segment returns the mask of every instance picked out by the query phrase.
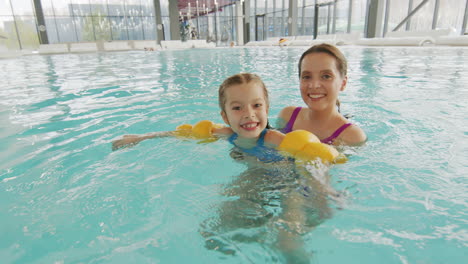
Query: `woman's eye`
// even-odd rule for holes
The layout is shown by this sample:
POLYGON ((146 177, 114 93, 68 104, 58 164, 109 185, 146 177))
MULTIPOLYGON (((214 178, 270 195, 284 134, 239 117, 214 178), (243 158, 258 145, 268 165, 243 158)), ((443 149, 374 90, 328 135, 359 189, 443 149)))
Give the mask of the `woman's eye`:
POLYGON ((301 77, 301 79, 306 80, 310 79, 310 76, 305 75, 301 77))
POLYGON ((238 106, 234 106, 236 107, 232 107, 232 110, 240 110, 240 107, 238 106))
POLYGON ((332 78, 332 76, 327 74, 322 76, 323 79, 327 79, 327 80, 332 78))
POLYGON ((258 103, 253 106, 257 108, 262 106, 262 104, 258 103))

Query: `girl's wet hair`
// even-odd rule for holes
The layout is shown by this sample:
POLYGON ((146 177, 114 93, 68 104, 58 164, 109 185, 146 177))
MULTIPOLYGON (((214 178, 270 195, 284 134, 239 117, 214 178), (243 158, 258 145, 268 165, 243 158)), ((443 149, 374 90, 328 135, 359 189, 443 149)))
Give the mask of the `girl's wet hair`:
MULTIPOLYGON (((316 45, 315 45, 310 48, 304 52, 300 58, 298 65, 298 70, 299 78, 301 77, 302 63, 302 62, 306 55, 317 53, 325 53, 335 58, 337 66, 337 68, 342 78, 346 77, 347 75, 347 61, 344 55, 336 46, 324 43, 316 45)), ((339 102, 338 98, 336 104, 338 108, 338 112, 340 112, 340 100, 339 102)))
MULTIPOLYGON (((269 106, 269 97, 268 92, 264 83, 258 75, 250 73, 240 73, 231 76, 224 80, 220 86, 218 91, 218 95, 219 105, 222 111, 225 112, 225 105, 227 100, 226 95, 226 89, 232 86, 236 85, 247 84, 251 82, 258 82, 263 89, 265 102, 267 103, 267 109, 269 106)), ((267 123, 267 128, 271 128, 268 121, 267 123)))

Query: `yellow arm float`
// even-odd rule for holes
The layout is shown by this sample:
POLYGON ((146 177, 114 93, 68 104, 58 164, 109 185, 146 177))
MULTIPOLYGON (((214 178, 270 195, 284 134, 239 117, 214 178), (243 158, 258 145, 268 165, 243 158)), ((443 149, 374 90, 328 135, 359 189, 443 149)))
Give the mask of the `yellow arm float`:
POLYGON ((188 137, 190 136, 192 129, 192 125, 188 124, 183 124, 176 127, 176 134, 177 136, 188 137))
POLYGON ((346 161, 346 159, 343 155, 339 154, 337 150, 330 146, 322 143, 320 141, 315 135, 307 131, 303 130, 297 130, 287 133, 278 148, 280 151, 284 151, 293 155, 296 159, 305 160, 313 160, 319 158, 324 162, 333 163, 342 163, 346 161))
POLYGON ((183 124, 177 127, 176 130, 177 135, 180 136, 189 137, 199 139, 207 139, 212 137, 212 134, 213 128, 220 128, 224 126, 220 124, 216 124, 211 121, 207 120, 202 120, 197 123, 193 126, 189 124, 183 124))

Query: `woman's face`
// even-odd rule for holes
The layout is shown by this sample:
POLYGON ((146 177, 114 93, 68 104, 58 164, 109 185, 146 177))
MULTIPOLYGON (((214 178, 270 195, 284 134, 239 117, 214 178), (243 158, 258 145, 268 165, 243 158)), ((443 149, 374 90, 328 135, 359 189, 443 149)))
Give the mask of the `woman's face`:
POLYGON ((301 96, 303 100, 311 110, 320 111, 333 109, 335 107, 339 92, 345 89, 347 81, 347 77, 342 77, 338 69, 336 59, 332 56, 326 53, 312 53, 305 56, 301 64, 300 83, 301 96))

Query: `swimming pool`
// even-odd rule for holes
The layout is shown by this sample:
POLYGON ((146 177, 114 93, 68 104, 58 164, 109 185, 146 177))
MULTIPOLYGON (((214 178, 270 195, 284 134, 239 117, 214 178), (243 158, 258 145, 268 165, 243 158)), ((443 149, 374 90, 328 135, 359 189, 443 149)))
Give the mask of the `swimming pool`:
MULTIPOLYGON (((0 257, 3 263, 219 263, 281 263, 285 260, 274 247, 274 230, 269 223, 259 226, 253 239, 235 239, 225 234, 217 234, 235 253, 231 255, 207 248, 200 230, 206 225, 220 222, 219 213, 221 206, 234 199, 223 194, 228 187, 245 176, 246 166, 229 157, 231 146, 225 141, 204 144, 171 138, 144 141, 135 147, 111 152, 110 140, 124 134, 171 130, 181 123, 194 123, 205 118, 221 123, 217 101, 217 87, 226 76, 243 71, 254 72, 262 77, 270 91, 270 116, 273 121, 282 107, 289 105, 303 105, 299 94, 296 62, 304 48, 273 48, 244 48, 149 52, 132 52, 31 56, 0 61, 0 201, 0 257)), ((314 263, 462 263, 468 258, 467 175, 468 49, 440 47, 396 48, 347 47, 340 47, 349 60, 349 80, 347 89, 340 97, 343 112, 353 115, 352 121, 359 123, 370 139, 364 147, 343 149, 349 156, 349 162, 330 168, 331 186, 347 195, 345 203, 338 206, 331 201, 329 205, 333 214, 303 236, 305 249, 314 263)), ((247 237, 251 229, 236 230, 247 237)))

